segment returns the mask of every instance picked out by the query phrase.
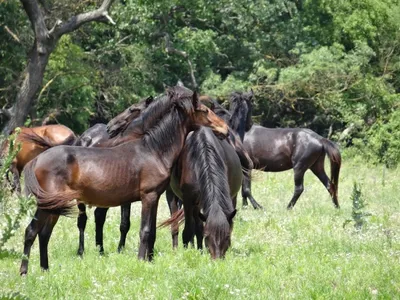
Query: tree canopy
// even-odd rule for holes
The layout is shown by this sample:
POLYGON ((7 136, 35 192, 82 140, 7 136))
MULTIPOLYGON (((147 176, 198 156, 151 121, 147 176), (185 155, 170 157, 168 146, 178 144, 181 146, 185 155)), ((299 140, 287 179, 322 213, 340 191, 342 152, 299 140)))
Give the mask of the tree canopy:
MULTIPOLYGON (((110 12, 116 24, 90 23, 60 38, 54 51, 50 56, 41 87, 36 96, 30 119, 34 125, 44 120, 55 120, 68 126, 79 133, 95 123, 106 121, 131 103, 150 94, 162 93, 165 85, 174 85, 179 79, 187 86, 225 102, 231 92, 253 88, 256 95, 255 120, 267 127, 307 127, 341 142, 345 146, 351 146, 361 150, 372 160, 394 167, 400 159, 399 145, 400 137, 399 91, 400 53, 400 4, 398 0, 271 0, 267 1, 253 0, 180 0, 140 1, 127 0, 115 2, 110 12)), ((20 76, 27 64, 27 56, 34 38, 30 23, 22 5, 15 1, 0 1, 0 103, 3 108, 12 106, 21 83, 20 76)), ((42 10, 51 9, 49 21, 65 20, 74 15, 99 7, 103 1, 49 1, 40 1, 42 10)))

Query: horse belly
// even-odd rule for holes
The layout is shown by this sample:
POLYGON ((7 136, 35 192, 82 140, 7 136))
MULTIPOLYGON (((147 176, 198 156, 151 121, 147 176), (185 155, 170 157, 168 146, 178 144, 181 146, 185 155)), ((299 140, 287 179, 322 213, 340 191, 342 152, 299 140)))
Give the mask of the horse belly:
POLYGON ((272 155, 271 159, 262 157, 263 158, 258 159, 256 165, 255 163, 255 168, 267 172, 276 172, 285 171, 293 168, 293 165, 291 159, 285 155, 279 154, 277 154, 273 156, 272 155))

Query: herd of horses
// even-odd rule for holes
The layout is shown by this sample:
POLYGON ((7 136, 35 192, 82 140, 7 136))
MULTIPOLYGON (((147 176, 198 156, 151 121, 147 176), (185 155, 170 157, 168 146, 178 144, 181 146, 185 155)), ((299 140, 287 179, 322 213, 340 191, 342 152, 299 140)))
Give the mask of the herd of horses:
MULTIPOLYGON (((39 235, 40 265, 43 270, 48 270, 48 242, 60 215, 73 215, 78 206, 79 255, 84 254, 84 233, 87 220, 86 205, 95 206, 96 244, 103 254, 103 228, 108 208, 121 206, 121 217, 119 251, 125 246, 126 236, 130 227, 131 202, 142 201, 140 236, 138 259, 153 260, 158 202, 161 195, 165 192, 172 217, 158 226, 171 226, 172 244, 174 248, 178 245, 179 223, 184 219, 182 238, 185 247, 193 243, 196 236, 197 248, 202 249, 204 243, 212 258, 222 258, 230 246, 238 192, 242 191, 243 205, 250 201, 254 208, 262 208, 251 194, 251 170, 255 168, 268 172, 276 172, 294 169, 295 190, 287 209, 292 209, 303 190, 304 173, 310 168, 330 193, 335 207, 339 208, 337 194, 341 157, 337 145, 308 129, 269 129, 252 123, 253 92, 232 94, 229 110, 207 96, 201 96, 182 86, 168 87, 166 93, 155 98, 149 97, 126 109, 107 124, 98 124, 90 128, 78 137, 68 128, 62 125, 52 125, 30 128, 22 128, 15 141, 22 145, 9 170, 12 174, 11 186, 17 193, 21 191, 19 178, 24 172, 25 194, 35 196, 37 203, 36 213, 25 231, 24 254, 20 269, 20 275, 27 274, 30 251, 35 239, 39 235), (327 154, 331 164, 331 178, 324 171, 324 161, 327 154)), ((3 155, 7 150, 7 142, 3 146, 3 155)))

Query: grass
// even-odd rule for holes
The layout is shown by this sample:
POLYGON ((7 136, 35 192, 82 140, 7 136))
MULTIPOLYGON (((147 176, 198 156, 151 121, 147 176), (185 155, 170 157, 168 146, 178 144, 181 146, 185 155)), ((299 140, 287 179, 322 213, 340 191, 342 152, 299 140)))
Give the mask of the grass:
MULTIPOLYGON (((40 299, 158 299, 368 299, 391 299, 400 297, 400 182, 397 170, 387 170, 382 167, 370 167, 352 160, 344 163, 340 177, 339 198, 341 209, 336 210, 323 186, 311 172, 307 172, 305 180, 305 190, 292 211, 285 210, 293 192, 293 176, 291 171, 279 173, 258 173, 253 184, 253 192, 259 202, 265 207, 264 211, 240 208, 235 220, 232 244, 225 260, 211 261, 209 255, 192 249, 172 251, 169 229, 158 229, 157 234, 155 262, 149 263, 137 260, 140 203, 133 204, 131 230, 128 235, 127 247, 121 255, 116 252, 119 239, 119 208, 111 209, 105 227, 105 256, 99 256, 94 245, 94 233, 93 210, 89 210, 89 217, 86 234, 86 251, 83 259, 77 258, 78 236, 75 219, 61 218, 55 228, 49 246, 50 272, 41 272, 39 265, 39 256, 37 242, 32 250, 28 276, 20 278, 19 273, 20 257, 22 249, 24 228, 29 222, 28 217, 18 233, 9 243, 9 248, 18 251, 0 257, 0 297, 40 299), (365 210, 372 213, 362 230, 356 230, 351 222, 343 227, 346 220, 351 219, 352 207, 351 195, 354 181, 360 182, 363 196, 368 205, 365 210)), ((164 197, 160 201, 158 221, 168 218, 168 209, 164 197)))

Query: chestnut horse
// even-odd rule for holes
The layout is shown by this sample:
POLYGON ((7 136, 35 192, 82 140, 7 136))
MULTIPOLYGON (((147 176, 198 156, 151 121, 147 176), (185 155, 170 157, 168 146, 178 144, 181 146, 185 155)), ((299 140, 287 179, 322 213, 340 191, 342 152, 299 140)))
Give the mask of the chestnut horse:
POLYGON ((228 134, 228 127, 225 122, 199 102, 196 93, 181 87, 168 88, 166 97, 154 102, 134 121, 136 125, 132 130, 133 140, 126 139, 123 143, 111 148, 89 148, 69 146, 63 146, 52 148, 31 161, 24 169, 26 192, 36 196, 38 206, 35 216, 25 231, 24 255, 20 270, 21 275, 27 273, 29 254, 35 238, 39 233, 40 264, 43 270, 48 270, 48 243, 53 229, 60 215, 68 215, 75 206, 77 201, 99 207, 112 207, 136 201, 142 201, 140 240, 138 258, 152 260, 154 253, 154 245, 156 237, 156 223, 158 200, 168 185, 171 171, 183 147, 187 134, 201 125, 207 126, 224 135, 228 134))
MULTIPOLYGON (((289 210, 293 208, 304 189, 303 185, 305 172, 309 169, 314 173, 328 191, 336 208, 340 208, 337 196, 338 192, 339 174, 341 163, 341 156, 338 147, 331 141, 319 135, 310 129, 300 128, 267 128, 253 124, 251 119, 253 92, 249 93, 235 93, 231 99, 231 106, 230 111, 238 110, 242 111, 242 114, 248 117, 244 120, 237 119, 233 120, 239 130, 239 134, 244 137, 243 143, 253 162, 255 168, 267 172, 278 172, 293 169, 295 186, 293 196, 287 207, 289 210), (329 179, 324 168, 325 155, 329 156, 331 168, 331 178, 329 179)), ((250 175, 246 174, 247 178, 243 183, 242 190, 251 190, 250 175)), ((247 201, 244 194, 243 201, 247 201)))
POLYGON ((238 156, 233 148, 226 139, 220 141, 209 128, 202 127, 188 136, 181 154, 171 175, 170 185, 175 194, 183 201, 183 209, 176 213, 168 220, 159 226, 166 226, 176 223, 185 216, 185 225, 182 236, 184 247, 188 246, 189 242, 193 243, 194 234, 196 233, 198 249, 202 249, 203 231, 203 221, 205 222, 204 229, 205 244, 213 259, 224 257, 231 243, 231 235, 233 224, 233 218, 236 213, 236 198, 242 183, 242 167, 238 156))
MULTIPOLYGON (((13 175, 13 182, 10 182, 13 190, 15 190, 19 193, 21 192, 20 181, 20 176, 23 169, 26 164, 41 153, 53 146, 62 145, 71 145, 75 142, 77 137, 71 129, 63 125, 47 125, 32 128, 24 127, 20 127, 21 131, 16 138, 15 145, 21 144, 20 150, 13 160, 9 170, 13 175), (45 141, 43 143, 37 141, 45 141)), ((4 141, 2 155, 4 157, 6 151, 8 151, 8 141, 4 141)), ((9 180, 8 176, 5 177, 9 180)))

